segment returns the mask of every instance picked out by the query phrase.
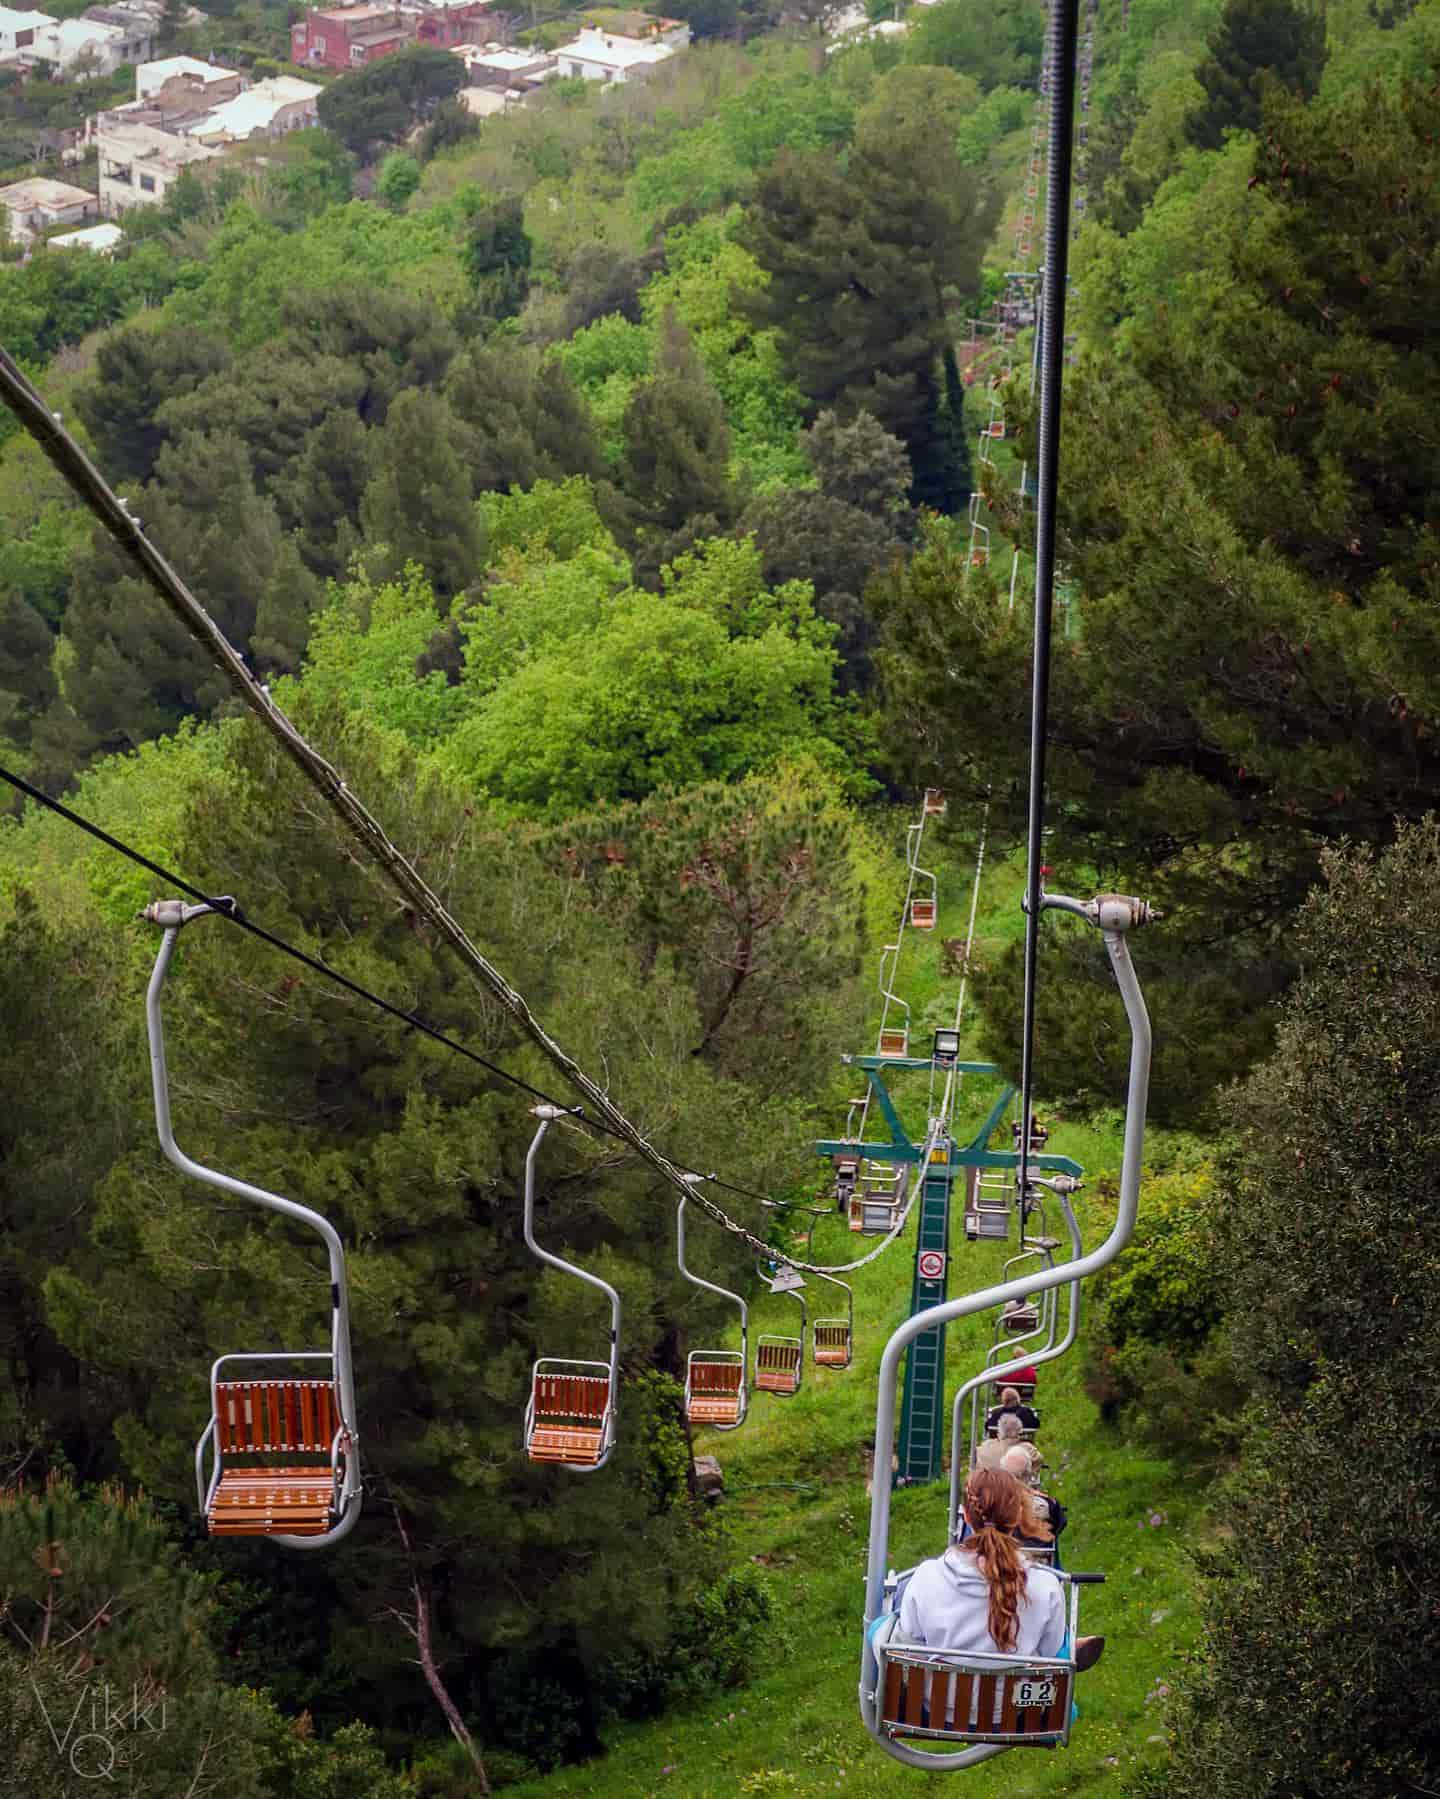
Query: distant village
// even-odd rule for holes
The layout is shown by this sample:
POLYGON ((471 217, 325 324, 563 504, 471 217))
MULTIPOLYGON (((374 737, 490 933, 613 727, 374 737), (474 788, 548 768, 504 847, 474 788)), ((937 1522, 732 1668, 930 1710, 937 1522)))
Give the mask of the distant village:
MULTIPOLYGON (((185 54, 152 59, 165 0, 112 0, 65 21, 0 5, 0 69, 67 82, 112 75, 126 66, 135 67, 135 97, 103 109, 63 133, 50 133, 62 165, 76 166, 95 157, 95 188, 39 174, 0 186, 0 211, 12 253, 27 256, 37 244, 110 254, 124 238, 120 217, 134 207, 160 205, 184 172, 223 157, 236 145, 248 145, 316 125, 321 82, 363 68, 413 44, 448 50, 463 61, 467 77, 458 97, 470 112, 481 117, 524 104, 553 79, 578 79, 619 85, 639 78, 690 44, 689 24, 639 11, 607 11, 582 21, 574 39, 551 51, 498 38, 491 0, 370 0, 309 10, 290 27, 290 64, 318 76, 315 82, 284 72, 253 81, 238 71, 185 54)), ((830 15, 831 50, 859 38, 905 32, 904 22, 869 23, 863 5, 853 4, 830 15)), ((204 22, 205 15, 190 7, 184 22, 204 22)))

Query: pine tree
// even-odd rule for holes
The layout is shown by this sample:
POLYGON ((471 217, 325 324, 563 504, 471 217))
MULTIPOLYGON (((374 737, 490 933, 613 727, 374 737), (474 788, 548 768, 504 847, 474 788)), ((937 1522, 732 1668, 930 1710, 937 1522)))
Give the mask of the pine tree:
POLYGON ((625 484, 642 520, 664 532, 675 532, 703 513, 723 522, 734 518, 737 507, 728 470, 730 439, 723 404, 673 307, 666 308, 656 349, 654 377, 637 388, 626 408, 623 421, 625 484))
POLYGON ((817 410, 869 410, 884 428, 902 439, 913 461, 935 390, 935 365, 948 338, 948 294, 970 294, 978 286, 980 259, 995 217, 996 198, 908 108, 891 117, 870 111, 844 171, 831 154, 783 152, 761 177, 744 225, 744 241, 770 277, 765 287, 737 297, 737 305, 757 323, 775 328, 790 374, 817 410))
POLYGON ((476 580, 483 561, 483 535, 468 474, 454 447, 455 421, 442 396, 414 388, 401 393, 390 408, 385 427, 371 435, 369 479, 361 503, 361 521, 366 541, 378 554, 375 572, 382 577, 397 575, 412 560, 421 566, 442 603, 476 580))
POLYGON ((367 428, 353 411, 334 412, 309 434, 291 466, 275 478, 274 495, 281 521, 294 531, 299 552, 310 571, 323 578, 343 575, 360 541, 359 520, 369 461, 367 428))
POLYGON ((470 225, 464 249, 465 266, 477 298, 487 318, 496 322, 514 316, 522 307, 529 292, 532 243, 524 223, 523 202, 511 197, 479 211, 470 225))
POLYGON ((54 702, 58 691, 52 667, 55 639, 44 619, 19 592, 0 590, 0 739, 22 744, 27 743, 35 720, 54 702))
POLYGON ((457 360, 445 385, 445 395, 462 428, 456 439, 477 492, 532 488, 538 479, 561 481, 573 474, 601 478, 605 467, 589 411, 560 362, 509 344, 503 349, 474 348, 457 360))
POLYGON ((1306 100, 1318 91, 1326 59, 1324 13, 1302 0, 1227 0, 1197 74, 1207 94, 1206 103, 1188 118, 1187 129, 1192 142, 1202 149, 1219 149, 1230 130, 1257 132, 1261 126, 1263 88, 1268 79, 1306 100))
POLYGON ((102 469, 112 482, 144 482, 152 475, 158 454, 171 435, 155 418, 164 402, 187 394, 208 377, 230 366, 231 354, 223 344, 190 327, 145 328, 133 326, 106 336, 96 352, 95 379, 76 388, 75 407, 93 440, 102 469))
POLYGON ((882 428, 872 414, 862 410, 846 420, 829 408, 819 414, 812 426, 801 435, 801 446, 825 496, 881 518, 891 517, 903 510, 912 481, 912 469, 902 441, 882 428))

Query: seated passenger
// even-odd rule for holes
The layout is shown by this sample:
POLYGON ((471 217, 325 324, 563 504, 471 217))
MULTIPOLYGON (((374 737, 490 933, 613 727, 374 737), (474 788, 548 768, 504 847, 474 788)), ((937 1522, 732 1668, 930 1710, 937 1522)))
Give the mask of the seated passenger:
POLYGON ((1011 1413, 999 1418, 996 1437, 983 1440, 977 1448, 972 1464, 974 1468, 996 1471, 1002 1468, 1004 1455, 1012 1449, 1019 1448, 1029 1459, 1033 1454, 1032 1448, 1022 1440, 1022 1427, 1018 1418, 1011 1413))
MULTIPOLYGON (((963 1515, 970 1532, 963 1542, 954 1542, 942 1557, 920 1564, 906 1586, 899 1613, 897 1638, 933 1648, 968 1653, 1050 1657, 1060 1654, 1066 1642, 1066 1612, 1061 1581, 1048 1569, 1025 1561, 1011 1535, 1022 1522, 1023 1492, 1017 1480, 1001 1471, 972 1473, 963 1496, 963 1515)), ((1103 1649, 1103 1638, 1079 1638, 1074 1647, 1077 1670, 1093 1666, 1103 1649)))
POLYGON ((1038 1430, 1040 1421, 1038 1414, 1030 1407, 1022 1403, 1015 1387, 1007 1386, 1002 1389, 1000 1405, 992 1409, 986 1419, 987 1432, 993 1428, 998 1432, 999 1425, 1004 1416, 1011 1415, 1018 1419, 1022 1430, 1038 1430))
POLYGON ((1001 1468, 1019 1481, 1025 1491, 1026 1521, 1020 1541, 1046 1547, 1053 1545, 1068 1521, 1068 1516, 1062 1504, 1038 1488, 1038 1472, 1032 1446, 1023 1444, 1005 1450, 1001 1459, 1001 1468))

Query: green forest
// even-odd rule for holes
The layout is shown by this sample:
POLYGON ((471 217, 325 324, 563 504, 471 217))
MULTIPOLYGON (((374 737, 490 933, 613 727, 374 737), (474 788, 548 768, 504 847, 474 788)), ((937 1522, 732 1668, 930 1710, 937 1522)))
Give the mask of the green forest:
MULTIPOLYGON (((567 79, 479 121, 457 99, 456 58, 418 49, 326 84, 318 127, 184 176, 112 260, 51 250, 0 267, 0 340, 293 721, 579 1067, 681 1168, 721 1175, 709 1198, 782 1259, 844 1265, 876 1246, 848 1230, 829 1159, 885 1012, 881 957, 908 905, 907 846, 927 788, 946 796, 924 839, 939 913, 888 965, 922 1056, 966 989, 961 1052, 1019 1079, 1038 436, 1034 298, 1045 227, 1046 8, 1037 0, 869 6, 901 30, 838 37, 830 0, 685 0, 695 42, 624 86, 567 79)), ((215 1358, 323 1342, 331 1280, 313 1238, 173 1171, 158 1151, 144 1008, 165 881, 9 786, 0 816, 0 1794, 279 1799, 938 1791, 871 1743, 855 1707, 879 1356, 911 1304, 913 1232, 855 1274, 854 1360, 783 1399, 759 1391, 733 1437, 686 1418, 688 1353, 739 1344, 734 1308, 680 1273, 673 1189, 625 1142, 562 1118, 538 1158, 538 1238, 622 1296, 614 1459, 586 1478, 527 1458, 523 1426, 536 1357, 604 1357, 605 1302, 528 1252, 521 1213, 537 1095, 577 1104, 558 1071, 355 842, 14 416, 0 416, 0 766, 312 958, 305 966, 217 918, 181 931, 164 1002, 176 1136, 191 1157, 323 1214, 346 1245, 364 1506, 354 1533, 322 1554, 210 1533, 193 1477, 215 1358)), ((1142 894, 1162 915, 1132 946, 1156 1033, 1144 1183, 1133 1241, 1086 1289, 1077 1347, 1040 1380, 1051 1487, 1070 1511, 1065 1565, 1106 1574, 1081 1605, 1106 1659, 1080 1680, 1072 1742, 958 1776, 967 1792, 1170 1799, 1384 1799, 1440 1791, 1440 1441, 1431 1328, 1440 1329, 1440 817, 1440 0, 1085 0, 1065 345, 1045 857, 1060 891, 1142 894)), ((1086 1168, 1076 1213, 1092 1247, 1115 1220, 1130 1033, 1098 933, 1051 918, 1041 934, 1033 1073, 1050 1147, 1086 1168)), ((751 1246, 691 1208, 688 1267, 750 1301, 751 1335, 788 1328, 751 1246)), ((895 1490, 890 1559, 905 1568, 945 1545, 945 1479, 895 1490)), ((950 1296, 995 1282, 1011 1247, 964 1241, 955 1209, 950 1296)), ((984 1365, 993 1318, 950 1332, 948 1394, 984 1365)), ((899 1114, 920 1142, 931 1096, 918 1073, 894 1077, 899 1114)), ((230 34, 280 34, 273 6, 215 12, 230 34)), ((974 1132, 999 1091, 977 1080, 956 1116, 974 1132)))

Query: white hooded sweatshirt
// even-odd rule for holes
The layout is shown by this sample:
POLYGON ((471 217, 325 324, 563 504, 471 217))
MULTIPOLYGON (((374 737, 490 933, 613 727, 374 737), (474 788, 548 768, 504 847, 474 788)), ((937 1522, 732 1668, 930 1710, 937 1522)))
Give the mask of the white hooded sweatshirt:
MULTIPOLYGON (((988 1629, 988 1586, 967 1549, 956 1544, 942 1556, 919 1565, 905 1590, 899 1617, 898 1639, 964 1653, 1001 1654, 988 1629)), ((1026 1656, 1052 1656, 1058 1654, 1067 1632, 1062 1582, 1047 1568, 1032 1563, 1026 1570, 1026 1588, 1018 1609, 1018 1637, 1011 1654, 1026 1656)))

